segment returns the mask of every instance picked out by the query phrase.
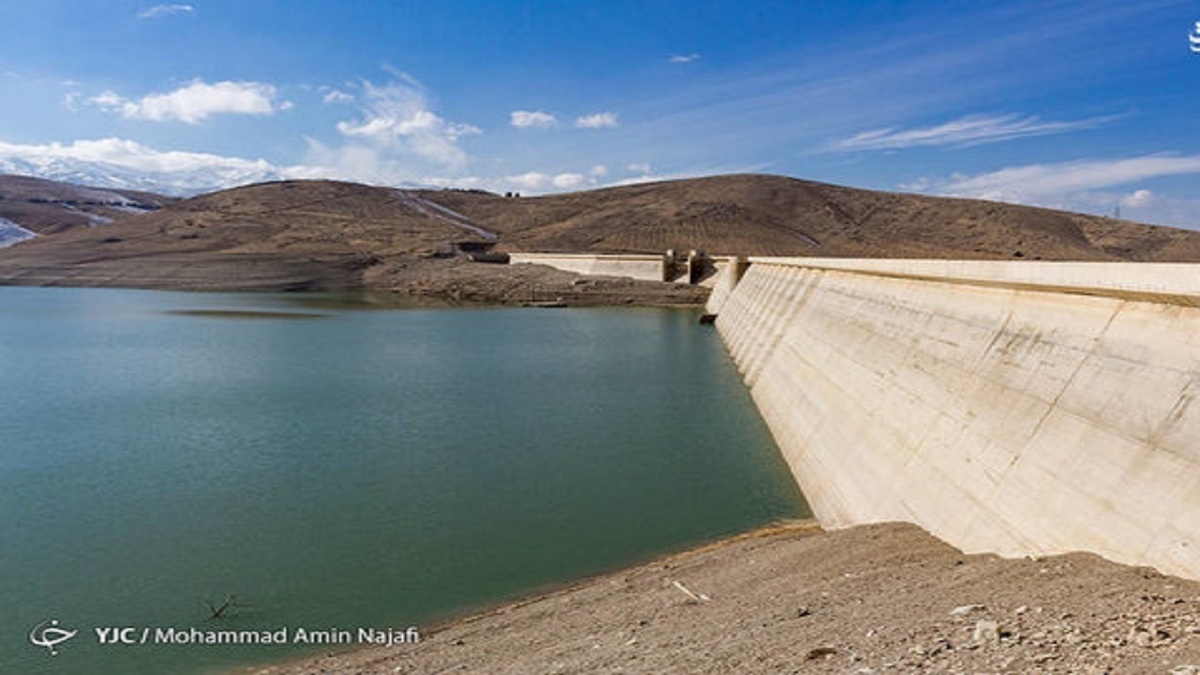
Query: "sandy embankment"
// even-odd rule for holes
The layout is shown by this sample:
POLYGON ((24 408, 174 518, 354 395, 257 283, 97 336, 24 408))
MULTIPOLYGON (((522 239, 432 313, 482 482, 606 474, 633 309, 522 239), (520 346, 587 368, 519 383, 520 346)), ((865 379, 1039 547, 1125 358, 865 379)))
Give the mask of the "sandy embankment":
POLYGON ((348 652, 244 670, 259 675, 389 673, 837 673, 932 672, 1197 673, 1200 669, 1200 584, 1082 554, 1008 561, 989 555, 965 555, 915 527, 901 524, 874 525, 827 533, 802 524, 764 530, 584 582, 569 588, 426 631, 420 644, 348 652))

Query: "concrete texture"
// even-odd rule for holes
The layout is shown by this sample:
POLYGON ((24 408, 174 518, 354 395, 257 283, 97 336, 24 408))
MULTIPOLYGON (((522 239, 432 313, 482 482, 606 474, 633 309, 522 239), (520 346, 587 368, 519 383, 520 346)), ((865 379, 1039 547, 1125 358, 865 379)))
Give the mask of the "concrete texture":
POLYGON ((562 270, 586 275, 613 276, 654 281, 667 281, 668 267, 666 258, 662 255, 607 254, 529 253, 516 252, 510 254, 510 264, 540 264, 562 270))
POLYGON ((1200 265, 793 259, 756 258, 734 286, 734 265, 727 266, 713 293, 709 312, 719 314, 716 324, 816 516, 828 529, 881 521, 912 521, 963 550, 1016 556, 1081 550, 1191 578, 1200 576, 1200 411, 1192 404, 1200 390, 1200 265))

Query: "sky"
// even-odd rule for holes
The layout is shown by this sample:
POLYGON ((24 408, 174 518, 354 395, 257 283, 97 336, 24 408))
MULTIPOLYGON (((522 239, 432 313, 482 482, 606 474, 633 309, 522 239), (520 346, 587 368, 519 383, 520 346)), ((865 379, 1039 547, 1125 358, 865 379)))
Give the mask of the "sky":
POLYGON ((668 1, 210 0, 160 4, 130 0, 0 0, 0 157, 40 156, 98 161, 135 170, 267 167, 284 177, 341 179, 388 185, 429 185, 539 194, 722 173, 771 173, 862 188, 1002 200, 1200 229, 1200 117, 1190 89, 1200 75, 1200 3, 1165 0, 965 2, 668 1))

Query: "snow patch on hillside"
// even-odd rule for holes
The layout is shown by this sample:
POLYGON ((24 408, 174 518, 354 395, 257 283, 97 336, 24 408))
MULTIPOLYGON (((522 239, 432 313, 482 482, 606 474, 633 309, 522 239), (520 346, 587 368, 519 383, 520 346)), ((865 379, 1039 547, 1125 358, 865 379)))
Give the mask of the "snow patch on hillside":
POLYGON ((499 236, 474 224, 466 216, 434 202, 428 200, 402 189, 397 189, 392 191, 406 207, 428 217, 442 221, 481 237, 489 241, 498 241, 499 236))
POLYGON ((26 229, 11 221, 0 218, 0 248, 4 248, 29 239, 36 237, 36 233, 26 229))

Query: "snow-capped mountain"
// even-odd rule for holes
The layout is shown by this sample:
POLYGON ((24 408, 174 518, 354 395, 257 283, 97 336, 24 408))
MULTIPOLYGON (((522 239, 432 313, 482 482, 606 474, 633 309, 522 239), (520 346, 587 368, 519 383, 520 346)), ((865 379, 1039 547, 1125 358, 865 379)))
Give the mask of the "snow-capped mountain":
POLYGON ((264 161, 246 161, 219 166, 212 165, 152 171, 135 169, 110 163, 51 156, 0 157, 0 174, 10 174, 32 176, 56 181, 102 188, 144 191, 171 196, 184 197, 253 183, 286 179, 285 175, 275 167, 264 161))
POLYGON ((22 175, 92 187, 150 192, 175 197, 187 197, 256 183, 302 179, 325 179, 344 180, 391 187, 416 188, 433 187, 405 181, 388 180, 385 176, 366 180, 356 172, 347 173, 339 169, 305 165, 281 166, 260 158, 255 159, 188 151, 156 149, 132 140, 119 138, 101 138, 64 143, 32 144, 16 144, 0 141, 0 174, 22 175))

